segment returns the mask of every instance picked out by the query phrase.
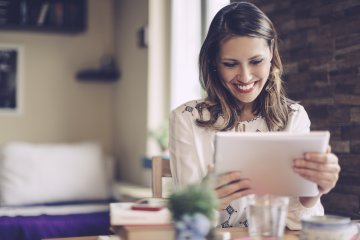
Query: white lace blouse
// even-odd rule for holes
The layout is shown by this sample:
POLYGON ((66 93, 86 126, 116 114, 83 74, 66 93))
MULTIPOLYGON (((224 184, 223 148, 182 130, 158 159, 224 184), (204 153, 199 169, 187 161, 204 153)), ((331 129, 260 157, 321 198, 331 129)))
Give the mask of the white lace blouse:
MULTIPOLYGON (((199 118, 199 112, 195 107, 201 100, 194 100, 186 103, 173 110, 170 115, 170 133, 169 146, 171 170, 175 186, 182 187, 188 184, 199 182, 207 175, 207 167, 213 160, 215 130, 206 129, 196 125, 195 120, 199 118)), ((286 224, 289 229, 296 230, 301 229, 300 218, 311 215, 324 215, 324 210, 320 200, 313 208, 307 208, 302 205, 297 197, 291 197, 290 200, 286 224)), ((247 226, 245 214, 245 206, 243 197, 233 201, 228 207, 220 212, 219 222, 219 226, 224 227, 247 226)), ((290 115, 289 121, 284 131, 295 132, 306 132, 310 131, 310 121, 304 108, 300 104, 295 104, 291 107, 295 110, 290 115)), ((264 119, 260 115, 249 121, 240 122, 238 126, 242 131, 251 132, 259 131, 264 132, 269 131, 264 119)), ((209 119, 209 113, 204 110, 204 119, 209 119)))

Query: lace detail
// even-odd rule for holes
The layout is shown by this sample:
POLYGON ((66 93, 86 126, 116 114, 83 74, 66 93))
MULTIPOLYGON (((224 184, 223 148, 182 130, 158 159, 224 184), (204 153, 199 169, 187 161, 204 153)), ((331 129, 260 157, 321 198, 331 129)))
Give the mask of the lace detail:
POLYGON ((240 121, 239 124, 242 123, 246 123, 244 122, 248 123, 252 122, 260 118, 262 118, 262 116, 260 115, 258 115, 253 118, 249 120, 240 121))
MULTIPOLYGON (((235 127, 235 131, 240 132, 246 132, 246 124, 248 124, 262 118, 262 116, 260 115, 258 115, 253 118, 252 119, 238 122, 235 127)), ((260 131, 258 128, 257 131, 260 131)))

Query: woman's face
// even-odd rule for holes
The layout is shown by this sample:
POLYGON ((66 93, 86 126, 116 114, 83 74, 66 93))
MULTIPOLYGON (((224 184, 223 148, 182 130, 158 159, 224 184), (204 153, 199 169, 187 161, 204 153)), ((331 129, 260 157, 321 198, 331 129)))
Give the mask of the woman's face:
POLYGON ((217 61, 217 68, 219 75, 225 86, 232 94, 238 100, 243 103, 252 105, 252 103, 260 93, 268 78, 270 70, 272 56, 272 52, 264 39, 255 37, 248 37, 243 36, 239 37, 234 37, 222 42, 220 46, 219 57, 217 61))

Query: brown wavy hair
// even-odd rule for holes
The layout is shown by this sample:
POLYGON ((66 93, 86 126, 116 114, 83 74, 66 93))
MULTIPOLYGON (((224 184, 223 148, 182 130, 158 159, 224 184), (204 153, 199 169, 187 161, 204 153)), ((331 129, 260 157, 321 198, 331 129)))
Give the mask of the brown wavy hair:
POLYGON ((217 59, 220 49, 221 44, 232 37, 245 36, 255 37, 264 39, 273 53, 269 77, 265 85, 259 95, 254 101, 252 112, 256 115, 261 115, 265 120, 270 131, 279 131, 284 129, 287 125, 289 113, 291 110, 290 105, 295 102, 286 97, 281 77, 283 70, 281 61, 278 50, 278 39, 276 31, 271 21, 261 10, 251 3, 245 2, 235 2, 222 8, 215 16, 211 23, 206 37, 200 51, 199 62, 200 81, 203 88, 206 92, 207 96, 204 102, 198 103, 196 107, 200 113, 200 118, 196 120, 198 126, 224 131, 232 129, 236 126, 243 107, 241 103, 225 88, 216 70, 217 59), (210 114, 210 119, 203 119, 203 112, 206 108, 210 114), (220 116, 224 118, 224 123, 220 126, 215 124, 220 116))

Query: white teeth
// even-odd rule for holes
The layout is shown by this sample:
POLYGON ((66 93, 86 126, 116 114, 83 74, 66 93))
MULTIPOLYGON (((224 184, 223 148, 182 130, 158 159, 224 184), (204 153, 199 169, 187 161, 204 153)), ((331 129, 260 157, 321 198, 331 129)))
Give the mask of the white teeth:
POLYGON ((241 90, 247 90, 251 89, 254 85, 254 81, 253 83, 246 85, 237 85, 237 87, 241 90))

